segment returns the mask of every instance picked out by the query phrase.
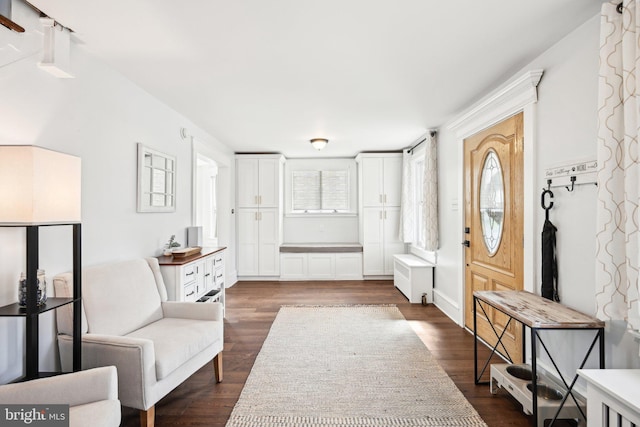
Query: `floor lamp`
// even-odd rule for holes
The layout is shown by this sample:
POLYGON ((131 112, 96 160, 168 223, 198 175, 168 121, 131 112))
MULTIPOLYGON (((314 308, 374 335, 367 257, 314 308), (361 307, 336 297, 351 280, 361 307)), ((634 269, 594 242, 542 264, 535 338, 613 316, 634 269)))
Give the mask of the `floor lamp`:
POLYGON ((81 299, 81 158, 34 146, 0 145, 0 227, 24 227, 26 231, 26 269, 27 290, 26 307, 19 307, 18 303, 0 307, 0 315, 26 317, 26 379, 32 379, 41 376, 38 365, 38 317, 41 313, 73 302, 74 338, 73 363, 74 371, 81 369, 81 331, 80 327, 81 299), (71 225, 73 229, 73 253, 74 297, 69 299, 55 298, 39 307, 37 299, 37 271, 39 267, 39 226, 71 225))

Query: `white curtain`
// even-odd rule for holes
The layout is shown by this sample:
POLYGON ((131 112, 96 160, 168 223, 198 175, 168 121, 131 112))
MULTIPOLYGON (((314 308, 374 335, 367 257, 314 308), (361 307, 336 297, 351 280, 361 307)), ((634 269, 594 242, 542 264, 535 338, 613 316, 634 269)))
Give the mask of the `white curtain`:
POLYGON ((401 210, 399 236, 401 241, 408 243, 414 242, 416 233, 415 214, 415 208, 413 192, 412 167, 412 155, 408 150, 404 150, 403 153, 402 172, 401 183, 401 210))
POLYGON ((639 48, 640 36, 640 0, 628 0, 624 2, 623 15, 616 10, 619 0, 603 3, 601 17, 600 60, 598 107, 598 169, 597 240, 596 269, 596 296, 597 316, 603 320, 626 320, 631 329, 640 329, 640 317, 638 280, 639 260, 639 215, 638 208, 640 184, 638 143, 640 102, 636 81, 640 82, 640 53, 639 48))
POLYGON ((437 160, 436 137, 435 132, 431 132, 424 143, 425 145, 424 169, 423 186, 423 197, 424 203, 423 216, 422 220, 425 226, 425 249, 429 251, 434 251, 438 249, 438 209, 437 160))

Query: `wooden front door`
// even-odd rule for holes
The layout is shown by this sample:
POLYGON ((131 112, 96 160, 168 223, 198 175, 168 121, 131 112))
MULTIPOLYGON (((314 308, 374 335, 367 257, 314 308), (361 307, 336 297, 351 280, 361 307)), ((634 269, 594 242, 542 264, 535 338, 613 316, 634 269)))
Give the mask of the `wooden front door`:
MULTIPOLYGON (((465 182, 465 238, 467 242, 465 250, 465 325, 473 331, 473 292, 479 290, 523 290, 523 114, 521 113, 464 140, 465 182)), ((505 328, 508 317, 484 305, 487 316, 478 308, 477 328, 479 336, 491 345, 495 344, 497 339, 489 324, 489 320, 500 334, 505 328)), ((510 322, 502 340, 513 363, 519 363, 523 360, 522 347, 522 326, 516 322, 510 322)), ((498 347, 498 352, 506 353, 502 347, 498 347)))

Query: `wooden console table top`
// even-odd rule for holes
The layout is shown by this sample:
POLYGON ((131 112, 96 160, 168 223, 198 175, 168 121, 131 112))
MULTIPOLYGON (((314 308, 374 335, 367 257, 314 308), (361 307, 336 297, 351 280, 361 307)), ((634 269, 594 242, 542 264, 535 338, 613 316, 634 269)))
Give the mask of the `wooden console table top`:
POLYGON ((177 266, 186 264, 193 261, 204 257, 220 251, 226 249, 226 247, 217 247, 213 248, 203 248, 201 252, 190 256, 177 258, 172 256, 166 256, 162 255, 157 257, 160 265, 166 266, 169 265, 173 265, 177 266))
POLYGON ((591 329, 604 328, 605 323, 597 318, 589 316, 570 308, 527 291, 474 291, 474 297, 486 303, 531 328, 544 329, 591 329))

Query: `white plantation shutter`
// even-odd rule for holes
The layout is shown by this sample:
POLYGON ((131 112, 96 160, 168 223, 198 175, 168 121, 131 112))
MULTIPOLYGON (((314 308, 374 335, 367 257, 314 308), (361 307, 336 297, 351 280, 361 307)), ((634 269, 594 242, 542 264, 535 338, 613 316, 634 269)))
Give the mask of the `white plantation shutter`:
POLYGON ((293 183, 293 211, 319 210, 321 208, 320 187, 320 171, 295 171, 292 173, 293 183))
POLYGON ((322 210, 332 210, 343 211, 349 209, 349 179, 347 171, 321 171, 322 185, 322 210))
POLYGON ((349 171, 341 170, 339 171, 292 171, 292 178, 293 201, 292 208, 294 212, 324 212, 349 211, 349 171))

